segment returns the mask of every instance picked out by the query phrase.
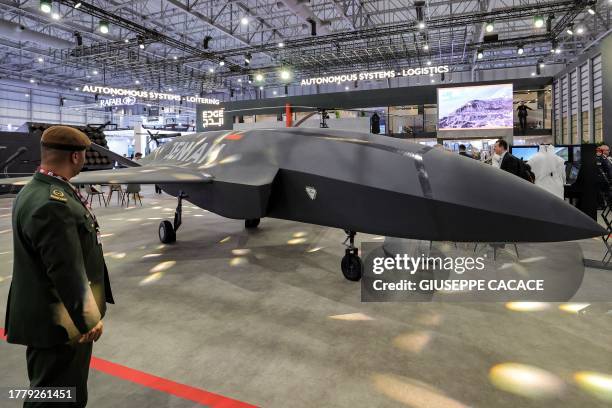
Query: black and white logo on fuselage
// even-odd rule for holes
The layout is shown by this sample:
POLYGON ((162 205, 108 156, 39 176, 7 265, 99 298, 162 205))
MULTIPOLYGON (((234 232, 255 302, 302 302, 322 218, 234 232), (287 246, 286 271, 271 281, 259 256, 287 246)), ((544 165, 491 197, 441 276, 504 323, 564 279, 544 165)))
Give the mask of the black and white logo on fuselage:
POLYGON ((317 191, 314 187, 310 186, 306 186, 305 189, 305 190, 307 194, 311 200, 315 200, 316 199, 317 191))

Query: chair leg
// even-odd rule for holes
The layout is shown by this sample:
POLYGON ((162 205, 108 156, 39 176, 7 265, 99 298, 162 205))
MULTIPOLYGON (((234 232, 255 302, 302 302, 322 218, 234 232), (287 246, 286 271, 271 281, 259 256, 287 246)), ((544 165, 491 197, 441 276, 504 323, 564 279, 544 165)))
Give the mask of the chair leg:
POLYGON ((140 203, 140 206, 142 206, 142 202, 141 197, 139 193, 135 193, 137 194, 137 197, 140 203))

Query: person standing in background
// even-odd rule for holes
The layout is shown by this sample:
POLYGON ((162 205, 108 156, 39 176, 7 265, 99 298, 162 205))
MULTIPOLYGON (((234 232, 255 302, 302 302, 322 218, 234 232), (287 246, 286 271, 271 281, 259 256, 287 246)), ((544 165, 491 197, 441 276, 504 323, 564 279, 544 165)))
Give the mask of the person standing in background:
POLYGON ((527 106, 524 101, 521 101, 517 109, 519 121, 520 130, 524 133, 525 133, 527 126, 527 118, 528 114, 527 110, 533 110, 527 106))

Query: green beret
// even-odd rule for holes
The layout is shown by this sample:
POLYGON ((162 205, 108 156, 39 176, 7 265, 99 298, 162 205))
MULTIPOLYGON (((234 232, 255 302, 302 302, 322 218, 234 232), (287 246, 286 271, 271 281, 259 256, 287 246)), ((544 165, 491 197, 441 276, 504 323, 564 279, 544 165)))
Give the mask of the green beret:
POLYGON ((57 126, 52 126, 48 128, 43 132, 41 140, 41 145, 48 148, 71 151, 79 151, 87 149, 91 144, 90 139, 81 131, 72 127, 59 125, 57 126))

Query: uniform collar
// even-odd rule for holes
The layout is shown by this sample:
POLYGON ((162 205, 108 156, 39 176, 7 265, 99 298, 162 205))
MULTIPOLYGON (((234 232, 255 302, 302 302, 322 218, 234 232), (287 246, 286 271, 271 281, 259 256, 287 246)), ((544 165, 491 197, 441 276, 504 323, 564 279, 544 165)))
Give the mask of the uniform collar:
POLYGON ((37 171, 33 176, 34 179, 44 182, 48 184, 61 184, 67 187, 70 187, 69 182, 66 181, 55 177, 44 174, 41 173, 37 171))

